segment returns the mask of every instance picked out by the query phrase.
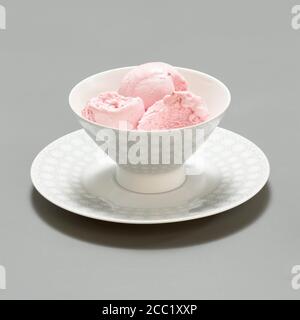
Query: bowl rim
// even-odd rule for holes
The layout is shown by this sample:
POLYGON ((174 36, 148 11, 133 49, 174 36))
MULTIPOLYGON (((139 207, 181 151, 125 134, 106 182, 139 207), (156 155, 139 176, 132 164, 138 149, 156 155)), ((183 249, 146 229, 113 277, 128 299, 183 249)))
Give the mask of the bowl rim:
POLYGON ((129 70, 137 66, 129 66, 127 67, 123 67, 111 69, 91 75, 85 78, 78 83, 71 89, 68 100, 69 102, 69 106, 73 112, 77 116, 83 120, 101 129, 109 129, 116 130, 122 132, 128 132, 151 133, 157 133, 170 132, 181 131, 185 129, 189 129, 198 128, 200 129, 208 124, 221 117, 228 109, 231 103, 231 95, 230 91, 226 85, 221 81, 214 77, 206 73, 196 70, 188 68, 174 66, 174 68, 180 71, 182 70, 197 74, 214 82, 221 86, 226 94, 227 98, 227 102, 224 110, 218 113, 211 118, 203 122, 194 125, 183 127, 170 129, 154 130, 127 130, 116 128, 108 127, 89 120, 83 117, 80 113, 76 112, 72 106, 71 100, 72 96, 77 89, 85 82, 91 79, 100 75, 100 74, 104 74, 109 73, 113 71, 129 70))

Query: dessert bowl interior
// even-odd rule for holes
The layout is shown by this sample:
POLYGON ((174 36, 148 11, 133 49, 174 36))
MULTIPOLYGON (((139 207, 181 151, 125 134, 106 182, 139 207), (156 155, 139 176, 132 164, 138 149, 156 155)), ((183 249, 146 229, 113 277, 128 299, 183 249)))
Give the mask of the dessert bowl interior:
MULTIPOLYGON (((215 78, 199 71, 183 68, 176 68, 185 78, 189 84, 189 90, 195 94, 202 96, 205 100, 208 106, 209 112, 209 119, 199 125, 202 125, 221 116, 226 110, 229 107, 231 98, 228 88, 221 82, 215 78)), ((103 126, 84 119, 81 113, 87 102, 93 97, 98 95, 99 93, 107 91, 117 91, 119 88, 123 78, 133 67, 125 67, 111 70, 96 74, 85 79, 75 86, 71 92, 69 97, 69 101, 71 108, 80 119, 91 123, 96 126, 103 128, 103 126)))

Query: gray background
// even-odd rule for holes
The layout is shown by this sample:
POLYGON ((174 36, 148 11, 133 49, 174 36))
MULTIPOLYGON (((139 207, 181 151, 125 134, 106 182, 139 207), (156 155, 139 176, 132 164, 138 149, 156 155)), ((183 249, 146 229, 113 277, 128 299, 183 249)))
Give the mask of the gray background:
POLYGON ((291 8, 297 1, 173 1, 131 1, 69 0, 35 1, 0 0, 7 10, 7 31, 0 31, 0 93, 1 121, 0 132, 1 162, 0 261, 7 269, 7 291, 0 291, 0 299, 35 298, 147 299, 178 298, 208 299, 213 298, 300 298, 300 292, 291 288, 291 267, 300 263, 299 150, 299 123, 300 31, 291 29, 291 8), (269 157, 272 171, 269 184, 251 201, 225 214, 203 220, 164 226, 128 226, 97 222, 74 215, 58 208, 44 200, 32 187, 29 173, 32 160, 40 150, 53 140, 80 127, 68 108, 67 97, 72 86, 88 75, 112 68, 143 63, 150 61, 164 61, 179 66, 197 69, 216 76, 227 84, 233 93, 232 106, 221 126, 246 136, 259 145, 269 157))

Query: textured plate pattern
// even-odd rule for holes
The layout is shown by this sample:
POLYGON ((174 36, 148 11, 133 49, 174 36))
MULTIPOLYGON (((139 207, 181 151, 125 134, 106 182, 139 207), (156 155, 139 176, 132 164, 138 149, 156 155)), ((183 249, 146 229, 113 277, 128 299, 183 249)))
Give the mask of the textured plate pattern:
MULTIPOLYGON (((263 152, 253 143, 239 135, 225 129, 217 128, 200 151, 204 156, 205 160, 217 167, 220 173, 220 183, 212 192, 205 196, 199 196, 189 200, 181 206, 171 207, 162 207, 158 209, 146 208, 139 208, 118 206, 117 202, 111 203, 87 192, 82 184, 82 171, 97 158, 104 157, 99 149, 83 130, 76 131, 61 138, 46 147, 34 160, 31 171, 32 181, 38 191, 47 199, 58 206, 75 213, 92 218, 113 222, 145 224, 158 223, 168 223, 196 219, 219 213, 239 205, 254 196, 265 184, 269 176, 269 163, 263 152)), ((196 155, 193 161, 197 161, 196 155)))

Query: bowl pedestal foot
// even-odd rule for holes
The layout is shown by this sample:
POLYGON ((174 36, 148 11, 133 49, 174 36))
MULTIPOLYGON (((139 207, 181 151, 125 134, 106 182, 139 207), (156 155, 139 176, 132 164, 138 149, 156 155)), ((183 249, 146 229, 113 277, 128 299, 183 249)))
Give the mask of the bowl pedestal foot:
POLYGON ((116 179, 119 185, 128 190, 139 193, 149 194, 167 192, 178 188, 185 182, 186 178, 184 166, 177 167, 173 170, 164 171, 160 172, 149 172, 145 173, 137 172, 125 169, 123 167, 117 166, 116 171, 116 179))

